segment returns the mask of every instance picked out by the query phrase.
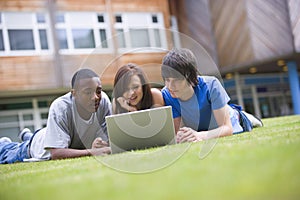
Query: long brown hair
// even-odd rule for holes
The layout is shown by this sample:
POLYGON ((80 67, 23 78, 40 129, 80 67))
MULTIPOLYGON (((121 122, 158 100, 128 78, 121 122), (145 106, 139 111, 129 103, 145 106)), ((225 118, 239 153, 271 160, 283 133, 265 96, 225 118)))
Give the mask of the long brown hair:
POLYGON ((142 69, 135 64, 131 63, 122 66, 117 72, 114 79, 114 84, 113 97, 115 100, 116 110, 115 108, 115 113, 121 113, 128 112, 127 110, 121 107, 121 106, 116 99, 123 96, 123 95, 126 91, 130 82, 132 76, 137 75, 140 79, 142 86, 143 96, 141 100, 142 101, 138 103, 137 108, 139 110, 148 109, 152 107, 153 103, 151 88, 147 78, 145 74, 142 69))

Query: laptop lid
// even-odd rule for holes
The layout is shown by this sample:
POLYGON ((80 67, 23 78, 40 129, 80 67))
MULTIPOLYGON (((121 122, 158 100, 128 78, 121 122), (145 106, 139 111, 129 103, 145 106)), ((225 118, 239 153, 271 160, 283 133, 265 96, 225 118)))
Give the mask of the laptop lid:
POLYGON ((173 120, 171 106, 165 106, 156 108, 132 112, 125 113, 114 115, 106 116, 106 120, 109 140, 111 148, 112 153, 120 153, 126 151, 137 150, 149 148, 154 147, 163 146, 176 143, 175 133, 173 120))

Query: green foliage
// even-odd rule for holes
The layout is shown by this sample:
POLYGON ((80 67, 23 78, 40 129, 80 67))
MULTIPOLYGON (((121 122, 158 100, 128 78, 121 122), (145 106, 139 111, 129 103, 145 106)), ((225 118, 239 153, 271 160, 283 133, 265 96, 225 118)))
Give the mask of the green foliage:
MULTIPOLYGON (((218 139, 214 149, 204 159, 199 159, 199 153, 205 143, 201 142, 189 145, 185 153, 170 165, 153 172, 137 174, 120 172, 109 167, 102 162, 102 158, 86 157, 82 158, 32 163, 19 163, 0 166, 0 200, 13 199, 50 199, 144 199, 267 199, 298 199, 300 195, 300 170, 300 116, 289 116, 276 118, 264 119, 264 127, 255 129, 251 132, 218 139)), ((183 145, 174 145, 161 153, 153 162, 160 162, 169 156, 167 152, 177 151, 183 145)), ((110 155, 103 159, 109 159, 118 164, 129 158, 130 153, 115 155, 110 155)), ((156 149, 142 151, 141 162, 147 159, 147 152, 155 151, 156 149)))

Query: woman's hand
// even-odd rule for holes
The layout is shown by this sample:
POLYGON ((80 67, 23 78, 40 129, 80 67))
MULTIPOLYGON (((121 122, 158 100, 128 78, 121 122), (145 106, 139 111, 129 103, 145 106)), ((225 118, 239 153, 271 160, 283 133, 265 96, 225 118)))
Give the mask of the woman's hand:
POLYGON ((206 137, 206 133, 204 132, 198 132, 190 128, 186 127, 181 127, 177 133, 176 139, 178 143, 189 142, 196 142, 204 140, 206 137))
POLYGON ((117 99, 118 103, 125 109, 130 112, 135 111, 136 111, 138 110, 134 107, 129 105, 128 99, 127 101, 124 97, 120 97, 118 98, 117 99))

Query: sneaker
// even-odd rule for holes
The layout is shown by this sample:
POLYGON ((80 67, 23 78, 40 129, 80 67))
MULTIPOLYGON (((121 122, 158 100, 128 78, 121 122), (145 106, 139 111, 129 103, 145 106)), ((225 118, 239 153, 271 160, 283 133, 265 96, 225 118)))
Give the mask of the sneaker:
POLYGON ((251 122, 254 128, 255 127, 263 127, 263 123, 262 123, 261 119, 260 119, 257 117, 244 111, 242 111, 247 117, 251 122))
POLYGON ((13 142, 12 141, 10 138, 6 137, 1 137, 0 139, 0 143, 6 142, 7 143, 13 142))
POLYGON ((31 133, 31 130, 27 128, 25 128, 18 134, 18 138, 22 141, 24 141, 25 137, 24 139, 24 136, 26 133, 31 133))

